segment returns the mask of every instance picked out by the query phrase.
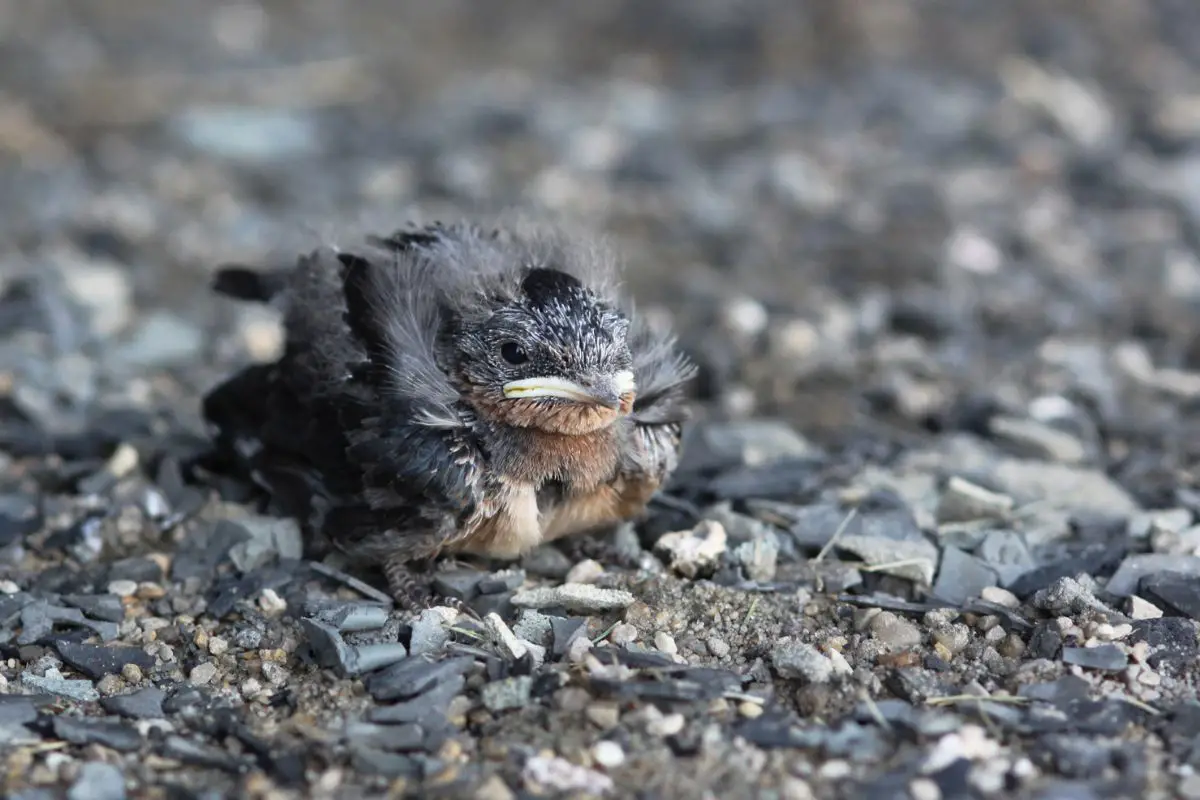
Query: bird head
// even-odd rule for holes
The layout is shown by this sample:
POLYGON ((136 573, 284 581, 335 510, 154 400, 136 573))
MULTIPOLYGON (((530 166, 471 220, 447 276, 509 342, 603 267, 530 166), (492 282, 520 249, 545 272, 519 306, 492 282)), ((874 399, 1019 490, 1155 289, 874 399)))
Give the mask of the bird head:
POLYGON ((629 319, 571 274, 547 267, 525 269, 518 292, 494 303, 487 313, 464 323, 456 338, 459 372, 472 402, 482 415, 498 423, 575 436, 603 429, 631 411, 636 389, 628 340, 629 319))

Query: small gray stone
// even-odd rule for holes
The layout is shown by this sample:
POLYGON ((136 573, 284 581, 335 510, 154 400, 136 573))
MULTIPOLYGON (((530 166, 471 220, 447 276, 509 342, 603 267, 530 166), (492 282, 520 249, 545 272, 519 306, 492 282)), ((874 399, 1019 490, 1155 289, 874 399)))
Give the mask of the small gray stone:
POLYGON ((1131 595, 1137 590, 1139 581, 1146 576, 1168 571, 1193 575, 1200 579, 1200 556, 1183 556, 1171 554, 1140 554, 1127 556, 1105 587, 1109 593, 1121 597, 1131 595))
POLYGON ((993 436, 1014 445, 1013 451, 1031 457, 1067 464, 1079 464, 1086 460, 1088 455, 1088 448, 1079 438, 1067 432, 1035 420, 1006 416, 995 416, 989 422, 989 430, 993 436))
POLYGON ((798 679, 811 683, 827 683, 833 678, 834 668, 830 659, 810 644, 798 641, 786 641, 777 645, 772 652, 772 663, 781 677, 792 679, 798 679))
POLYGON ((976 555, 985 562, 997 575, 1000 586, 1008 587, 1022 576, 1036 567, 1036 563, 1025 538, 1020 532, 1008 530, 993 530, 986 535, 976 551, 976 555))
POLYGON ((545 647, 549 647, 553 639, 553 628, 551 618, 532 609, 523 609, 513 627, 513 632, 523 640, 545 647))
POLYGON ((88 762, 81 767, 77 779, 67 792, 67 800, 123 800, 126 796, 125 779, 121 770, 116 765, 100 762, 88 762))
POLYGON ((22 673, 21 679, 24 684, 44 691, 82 701, 94 701, 99 699, 99 694, 90 680, 65 679, 58 670, 52 668, 46 670, 44 676, 39 676, 29 671, 22 673))
POLYGON ((482 688, 481 698, 484 705, 490 711, 495 712, 524 707, 529 703, 532 690, 533 680, 531 676, 526 675, 503 679, 489 683, 482 688))
POLYGON ((1062 658, 1065 663, 1099 671, 1112 672, 1117 672, 1125 669, 1128 664, 1128 656, 1115 644, 1104 644, 1094 647, 1067 647, 1063 648, 1062 658))
POLYGON ((303 552, 303 544, 299 525, 292 519, 254 516, 239 518, 231 521, 249 534, 248 538, 230 548, 229 557, 240 572, 248 572, 279 559, 301 559, 303 552))
POLYGON ((747 576, 750 580, 762 583, 768 583, 774 580, 776 575, 778 558, 780 549, 778 539, 774 532, 768 530, 763 536, 739 545, 734 551, 733 558, 744 567, 747 576))
POLYGON ((918 648, 922 643, 924 638, 921 629, 910 621, 890 611, 882 611, 873 617, 870 623, 871 632, 876 639, 887 647, 890 652, 894 652, 918 648))
POLYGON ((603 588, 585 584, 564 584, 556 587, 542 587, 530 589, 519 592, 512 597, 512 602, 516 607, 537 609, 559 607, 582 613, 598 613, 626 608, 634 603, 635 598, 629 591, 603 588))
POLYGON ((978 598, 983 589, 997 585, 997 576, 987 563, 954 547, 947 547, 943 549, 937 580, 932 591, 937 598, 960 606, 968 600, 978 598))
POLYGON ((449 641, 451 636, 448 626, 458 614, 454 609, 433 608, 424 610, 413 623, 409 650, 414 655, 431 654, 440 651, 449 641))
POLYGON ((941 496, 936 512, 936 517, 939 524, 962 522, 974 522, 982 520, 1004 520, 1013 509, 1014 503, 1011 497, 991 491, 957 476, 951 478, 941 496))
POLYGON ((655 551, 668 556, 670 568, 687 578, 693 578, 703 574, 711 574, 721 556, 725 551, 727 538, 723 525, 713 520, 703 520, 694 529, 667 533, 660 537, 654 545, 655 551))
POLYGON ((175 134, 193 147, 219 157, 246 162, 265 162, 297 157, 314 151, 318 144, 317 132, 311 119, 302 113, 284 109, 224 107, 196 107, 186 108, 170 120, 170 126, 175 134))
POLYGON ((116 346, 113 352, 114 357, 124 363, 143 368, 159 367, 190 360, 197 357, 204 343, 204 334, 199 328, 172 314, 165 312, 151 312, 127 339, 116 346))

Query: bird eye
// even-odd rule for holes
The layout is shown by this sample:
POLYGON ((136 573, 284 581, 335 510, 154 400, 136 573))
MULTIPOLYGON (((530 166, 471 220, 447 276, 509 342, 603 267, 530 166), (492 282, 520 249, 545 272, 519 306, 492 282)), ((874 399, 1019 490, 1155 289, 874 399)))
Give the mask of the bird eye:
POLYGON ((500 352, 505 361, 513 365, 519 365, 528 361, 528 356, 524 349, 514 342, 507 342, 502 345, 500 352))

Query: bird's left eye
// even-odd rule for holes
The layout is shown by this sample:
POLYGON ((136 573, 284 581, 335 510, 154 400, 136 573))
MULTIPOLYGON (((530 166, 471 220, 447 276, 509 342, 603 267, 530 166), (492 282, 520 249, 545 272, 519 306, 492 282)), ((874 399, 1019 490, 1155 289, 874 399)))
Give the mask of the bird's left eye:
POLYGON ((500 352, 502 357, 509 363, 513 365, 519 365, 528 361, 528 356, 524 349, 514 342, 507 342, 502 345, 500 352))

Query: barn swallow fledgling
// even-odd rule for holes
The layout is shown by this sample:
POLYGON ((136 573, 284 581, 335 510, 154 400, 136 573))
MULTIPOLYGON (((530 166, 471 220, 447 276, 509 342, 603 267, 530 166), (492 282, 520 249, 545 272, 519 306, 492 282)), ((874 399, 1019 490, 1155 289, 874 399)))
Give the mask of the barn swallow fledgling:
POLYGON ((435 225, 369 238, 358 252, 325 247, 300 258, 293 269, 264 271, 229 265, 218 271, 214 289, 230 297, 278 304, 283 312, 286 346, 276 363, 251 365, 218 386, 203 400, 204 415, 215 431, 216 450, 266 491, 277 511, 297 518, 352 558, 380 564, 395 598, 409 609, 430 598, 429 585, 413 567, 444 552, 512 559, 551 539, 600 529, 636 516, 676 466, 685 406, 684 388, 695 371, 669 334, 655 331, 617 295, 615 261, 603 250, 550 230, 525 232, 489 231, 470 224, 435 225))

